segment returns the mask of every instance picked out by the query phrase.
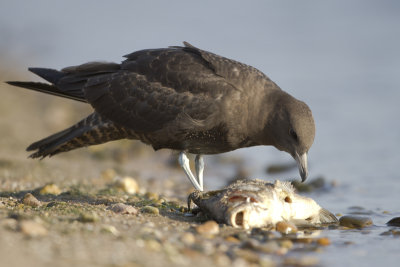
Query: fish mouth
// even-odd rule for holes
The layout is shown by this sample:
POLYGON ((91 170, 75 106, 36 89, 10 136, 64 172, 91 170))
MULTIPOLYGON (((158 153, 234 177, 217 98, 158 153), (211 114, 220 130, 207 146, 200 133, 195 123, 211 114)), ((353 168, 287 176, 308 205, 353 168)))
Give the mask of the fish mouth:
POLYGON ((229 224, 237 228, 241 228, 248 229, 255 226, 254 224, 258 221, 256 218, 258 214, 260 214, 260 210, 262 201, 261 201, 260 197, 255 194, 251 192, 236 192, 228 197, 228 202, 233 205, 228 211, 227 215, 229 224))
POLYGON ((306 152, 300 155, 296 152, 295 153, 294 158, 296 161, 298 166, 299 172, 303 183, 305 181, 308 175, 307 158, 307 154, 306 152))

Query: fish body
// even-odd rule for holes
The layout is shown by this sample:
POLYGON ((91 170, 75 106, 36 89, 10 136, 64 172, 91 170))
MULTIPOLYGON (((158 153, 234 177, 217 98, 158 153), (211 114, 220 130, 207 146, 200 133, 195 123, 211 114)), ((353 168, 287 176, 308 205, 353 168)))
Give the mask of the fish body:
POLYGON ((220 223, 225 223, 234 227, 241 227, 246 228, 274 226, 279 222, 284 221, 291 222, 298 225, 312 225, 337 223, 337 218, 331 213, 325 209, 321 208, 313 199, 304 196, 298 195, 290 182, 284 182, 277 180, 273 183, 256 179, 251 180, 240 180, 221 190, 205 192, 195 191, 188 196, 188 206, 193 202, 207 215, 220 223))

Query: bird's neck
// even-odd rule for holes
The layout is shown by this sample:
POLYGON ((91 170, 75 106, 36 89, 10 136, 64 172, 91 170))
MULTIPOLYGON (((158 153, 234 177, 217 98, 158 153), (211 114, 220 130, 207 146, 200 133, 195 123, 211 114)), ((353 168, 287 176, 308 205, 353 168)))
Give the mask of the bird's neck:
POLYGON ((248 125, 251 136, 252 141, 258 145, 275 145, 275 140, 273 136, 274 129, 278 128, 277 127, 276 122, 276 116, 279 116, 281 107, 280 102, 281 97, 288 94, 283 91, 278 87, 275 89, 267 90, 263 98, 254 107, 255 110, 253 112, 254 120, 251 120, 248 125))

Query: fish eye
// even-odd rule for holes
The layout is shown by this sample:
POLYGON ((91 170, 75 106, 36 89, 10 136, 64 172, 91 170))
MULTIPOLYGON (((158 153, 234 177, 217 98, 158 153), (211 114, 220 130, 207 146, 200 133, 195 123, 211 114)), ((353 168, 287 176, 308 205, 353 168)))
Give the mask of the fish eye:
POLYGON ((284 200, 284 201, 288 203, 292 203, 292 199, 288 196, 286 196, 284 200))
POLYGON ((289 131, 290 136, 296 141, 298 141, 298 137, 296 132, 291 128, 289 131))

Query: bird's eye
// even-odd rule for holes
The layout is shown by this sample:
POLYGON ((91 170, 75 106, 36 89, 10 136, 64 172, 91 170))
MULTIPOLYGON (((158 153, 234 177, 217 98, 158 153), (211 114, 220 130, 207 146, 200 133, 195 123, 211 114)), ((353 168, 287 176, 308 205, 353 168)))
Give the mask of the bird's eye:
POLYGON ((295 140, 297 141, 298 139, 297 133, 292 129, 290 129, 289 132, 290 136, 295 140))

